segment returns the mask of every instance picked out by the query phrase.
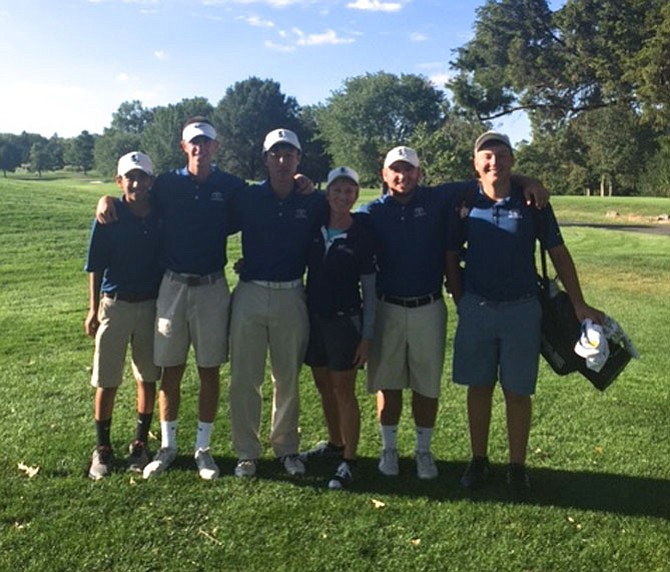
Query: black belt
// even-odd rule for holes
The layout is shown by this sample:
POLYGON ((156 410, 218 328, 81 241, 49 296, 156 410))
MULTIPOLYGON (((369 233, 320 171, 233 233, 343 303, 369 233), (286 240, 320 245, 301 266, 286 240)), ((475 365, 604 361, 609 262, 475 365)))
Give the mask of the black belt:
POLYGON ((158 296, 154 293, 139 293, 117 292, 104 292, 103 297, 111 299, 125 302, 134 303, 143 302, 151 300, 155 300, 158 296))
POLYGON ((183 274, 177 273, 170 270, 166 270, 165 275, 171 279, 187 285, 187 286, 194 287, 213 284, 224 276, 222 271, 202 276, 183 274))
POLYGON ((416 308, 430 304, 438 300, 442 299, 442 292, 436 292, 425 296, 417 297, 398 297, 382 294, 377 297, 382 301, 407 308, 416 308))

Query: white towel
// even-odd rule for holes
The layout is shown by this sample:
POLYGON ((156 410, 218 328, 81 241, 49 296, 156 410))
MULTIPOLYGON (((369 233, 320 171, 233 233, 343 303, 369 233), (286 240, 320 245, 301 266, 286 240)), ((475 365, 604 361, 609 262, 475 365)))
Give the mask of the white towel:
POLYGON ((594 371, 599 372, 605 364, 609 356, 609 346, 606 334, 602 326, 594 323, 589 319, 582 321, 581 330, 581 334, 574 348, 575 353, 581 357, 585 358, 587 367, 594 371))
POLYGON ((611 316, 606 316, 603 325, 595 324, 589 318, 583 321, 581 327, 581 335, 574 348, 575 353, 581 357, 585 358, 587 367, 594 371, 599 372, 605 364, 609 356, 609 341, 618 344, 623 344, 625 350, 635 359, 639 359, 639 353, 631 340, 620 325, 611 316))

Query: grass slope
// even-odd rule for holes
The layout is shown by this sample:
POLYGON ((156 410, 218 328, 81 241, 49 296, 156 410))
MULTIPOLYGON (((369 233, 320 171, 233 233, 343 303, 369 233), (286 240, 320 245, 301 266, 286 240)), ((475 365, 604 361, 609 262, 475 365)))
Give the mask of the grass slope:
MULTIPOLYGON (((40 180, 0 179, 0 435, 0 570, 286 570, 525 570, 530 571, 669 570, 670 462, 667 325, 670 320, 670 240, 665 237, 586 228, 567 228, 563 231, 580 271, 588 299, 621 321, 643 354, 604 395, 577 376, 558 378, 542 366, 528 456, 535 493, 527 505, 510 504, 502 481, 506 450, 503 402, 496 394, 490 453, 494 466, 494 484, 470 497, 457 484, 469 455, 463 391, 450 383, 450 351, 445 365, 444 390, 434 442, 441 477, 433 482, 420 482, 413 476, 413 431, 407 410, 400 429, 401 477, 384 480, 376 471, 379 442, 372 398, 360 388, 363 419, 359 481, 351 492, 331 493, 323 487, 329 467, 314 467, 304 479, 287 479, 267 451, 256 480, 241 481, 231 476, 235 460, 231 447, 225 388, 229 370, 223 368, 224 390, 213 446, 224 476, 211 484, 199 480, 190 459, 195 430, 196 377, 190 363, 183 385, 179 440, 181 454, 173 471, 149 483, 120 471, 104 482, 93 483, 84 476, 93 444, 92 391, 89 383, 92 342, 82 334, 87 304, 84 258, 94 203, 103 192, 116 193, 113 186, 74 177, 40 180), (32 478, 18 463, 40 470, 32 478)), ((305 447, 325 437, 319 403, 307 370, 302 373, 302 434, 305 447)), ((125 382, 117 398, 112 437, 120 458, 133 432, 134 385, 125 382)), ((557 198, 553 201, 560 218, 598 222, 608 208, 600 199, 557 198)), ((632 212, 667 211, 667 203, 659 201, 648 211, 646 201, 625 200, 632 212)), ((267 432, 270 386, 266 383, 264 418, 267 432)), ((235 238, 229 245, 230 260, 236 259, 240 244, 235 238)), ((455 313, 450 302, 449 332, 452 340, 455 313)))

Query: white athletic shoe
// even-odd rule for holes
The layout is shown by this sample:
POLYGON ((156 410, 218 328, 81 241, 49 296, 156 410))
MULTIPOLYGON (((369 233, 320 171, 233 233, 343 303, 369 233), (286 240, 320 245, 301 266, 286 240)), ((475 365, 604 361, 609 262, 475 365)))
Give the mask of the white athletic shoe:
POLYGON ((292 476, 304 475, 306 471, 304 463, 300 460, 299 455, 295 454, 291 455, 285 455, 279 459, 287 473, 292 476))
POLYGON ((212 480, 218 478, 219 474, 219 468, 216 464, 212 456, 209 448, 205 449, 199 449, 196 451, 194 456, 200 477, 205 480, 212 480))
POLYGON ((176 458, 177 454, 177 450, 175 448, 162 447, 158 451, 151 462, 147 464, 143 471, 143 478, 146 479, 152 478, 164 472, 176 458))
POLYGON ((378 466, 380 472, 387 476, 397 476, 399 473, 399 458, 397 449, 393 448, 388 448, 383 450, 380 459, 378 466))
POLYGON ((234 471, 235 477, 245 478, 249 478, 255 476, 256 472, 256 460, 252 459, 239 459, 234 471))
POLYGON ((419 479, 428 480, 437 478, 438 474, 438 470, 431 452, 427 451, 416 451, 415 455, 417 475, 419 479))

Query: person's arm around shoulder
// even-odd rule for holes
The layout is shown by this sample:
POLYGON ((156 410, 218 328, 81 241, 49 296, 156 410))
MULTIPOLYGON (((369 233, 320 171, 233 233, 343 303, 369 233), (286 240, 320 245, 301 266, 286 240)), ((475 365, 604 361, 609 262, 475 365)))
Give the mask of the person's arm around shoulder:
POLYGON ((95 337, 99 326, 98 313, 100 298, 100 288, 102 280, 102 272, 89 272, 89 310, 84 322, 84 329, 87 336, 95 337))
POLYGON ((573 305, 576 317, 581 322, 588 318, 597 323, 602 325, 606 315, 601 311, 588 305, 584 299, 575 265, 573 260, 566 246, 564 244, 552 248, 548 250, 549 255, 561 281, 573 305))
POLYGON ((116 204, 118 200, 114 196, 105 195, 99 199, 96 207, 95 218, 101 224, 108 224, 117 221, 116 204))
POLYGON ((294 176, 294 180, 296 185, 297 192, 302 195, 309 195, 313 193, 315 189, 314 183, 310 178, 303 174, 298 173, 294 176))
POLYGON ((542 209, 548 204, 550 196, 548 191, 540 181, 531 177, 517 174, 512 174, 512 184, 521 188, 525 197, 527 206, 534 205, 537 209, 542 209))

